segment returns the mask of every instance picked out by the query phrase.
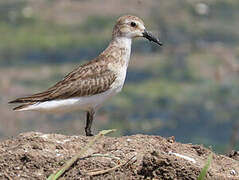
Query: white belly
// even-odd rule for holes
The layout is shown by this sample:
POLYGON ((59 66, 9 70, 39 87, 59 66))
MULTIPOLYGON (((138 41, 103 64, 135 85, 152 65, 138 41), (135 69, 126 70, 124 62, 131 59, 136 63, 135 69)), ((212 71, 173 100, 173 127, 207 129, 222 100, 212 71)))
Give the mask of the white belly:
POLYGON ((92 108, 96 109, 97 108, 107 99, 111 97, 121 90, 117 89, 110 89, 106 91, 106 92, 91 96, 81 97, 77 97, 68 99, 60 100, 55 100, 43 102, 40 102, 29 106, 25 108, 20 110, 21 111, 32 111, 49 112, 53 112, 62 113, 74 111, 79 110, 88 110, 92 108))

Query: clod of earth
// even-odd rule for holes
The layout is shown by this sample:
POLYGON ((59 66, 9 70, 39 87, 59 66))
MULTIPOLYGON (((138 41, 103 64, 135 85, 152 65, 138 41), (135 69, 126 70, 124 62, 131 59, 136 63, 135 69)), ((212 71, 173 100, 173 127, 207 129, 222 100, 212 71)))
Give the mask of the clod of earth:
MULTIPOLYGON (((185 180, 196 180, 199 175, 201 170, 204 166, 211 151, 200 145, 183 144, 159 136, 133 135, 135 136, 115 137, 104 137, 95 143, 88 151, 84 158, 79 159, 62 177, 66 179, 89 179, 90 172, 105 172, 91 177, 91 179, 153 179, 151 178, 170 180, 176 179, 185 180), (134 160, 122 166, 117 166, 122 162, 126 162, 134 156, 134 160), (103 171, 112 168, 114 169, 109 171, 103 171)), ((61 167, 64 163, 76 154, 89 142, 92 137, 78 136, 67 136, 56 134, 45 134, 33 132, 21 134, 13 139, 6 140, 0 143, 0 179, 45 179, 51 174, 61 167)), ((213 153, 213 159, 206 177, 207 180, 232 180, 239 179, 239 161, 226 156, 213 153)))

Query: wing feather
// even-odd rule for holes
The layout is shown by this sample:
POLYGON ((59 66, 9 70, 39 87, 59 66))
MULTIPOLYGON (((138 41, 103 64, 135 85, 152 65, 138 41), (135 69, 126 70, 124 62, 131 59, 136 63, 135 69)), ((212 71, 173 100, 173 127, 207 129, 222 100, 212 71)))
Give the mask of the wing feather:
POLYGON ((86 64, 81 66, 74 70, 70 73, 62 80, 47 90, 43 92, 32 95, 27 97, 19 98, 8 103, 23 103, 42 102, 52 100, 60 99, 64 99, 72 97, 76 97, 89 96, 101 93, 109 89, 112 83, 115 81, 116 77, 115 73, 108 69, 106 65, 97 61, 92 61, 86 64))

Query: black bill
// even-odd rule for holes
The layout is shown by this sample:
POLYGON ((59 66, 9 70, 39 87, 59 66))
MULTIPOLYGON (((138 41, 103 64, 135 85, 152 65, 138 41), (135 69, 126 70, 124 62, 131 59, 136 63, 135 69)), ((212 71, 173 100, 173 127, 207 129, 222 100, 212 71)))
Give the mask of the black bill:
POLYGON ((150 41, 152 41, 161 46, 164 45, 160 42, 159 38, 156 38, 152 33, 145 30, 144 29, 143 36, 144 37, 150 41))

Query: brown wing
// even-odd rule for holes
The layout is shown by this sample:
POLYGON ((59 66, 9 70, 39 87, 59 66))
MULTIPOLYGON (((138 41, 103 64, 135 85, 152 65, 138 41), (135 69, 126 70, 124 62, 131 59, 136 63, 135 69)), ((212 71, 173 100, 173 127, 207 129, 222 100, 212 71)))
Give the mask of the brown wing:
POLYGON ((44 92, 32 95, 32 96, 20 98, 8 103, 21 103, 40 102, 58 99, 65 99, 71 97, 77 97, 88 96, 98 94, 103 92, 109 89, 112 83, 115 81, 116 77, 112 71, 108 69, 106 65, 96 60, 88 63, 79 67, 66 76, 63 80, 59 82, 44 92))

